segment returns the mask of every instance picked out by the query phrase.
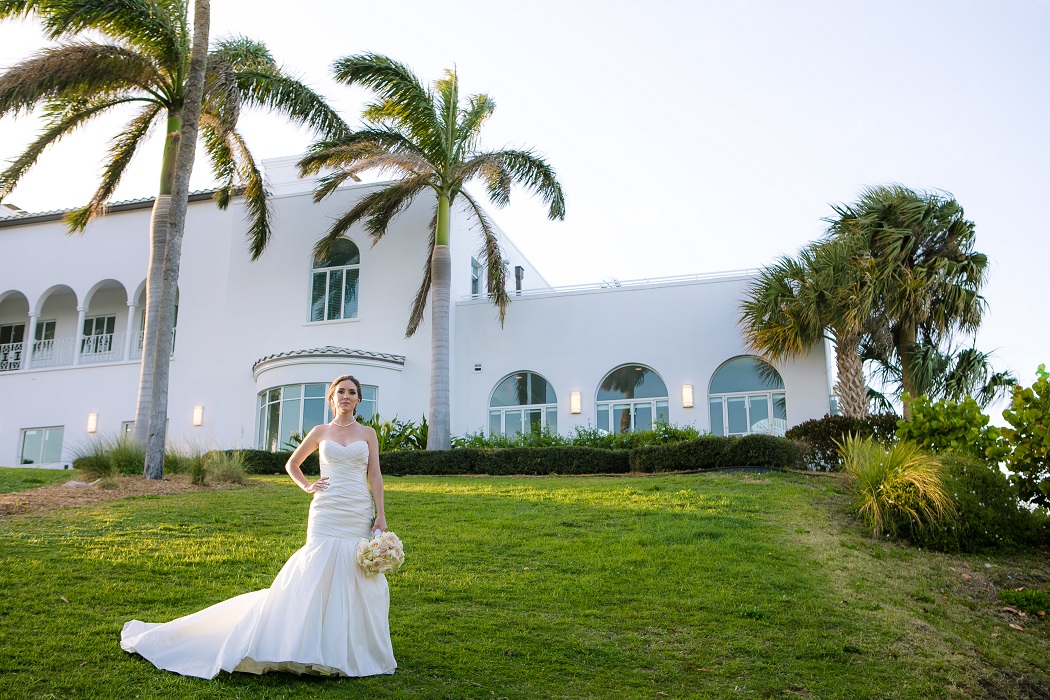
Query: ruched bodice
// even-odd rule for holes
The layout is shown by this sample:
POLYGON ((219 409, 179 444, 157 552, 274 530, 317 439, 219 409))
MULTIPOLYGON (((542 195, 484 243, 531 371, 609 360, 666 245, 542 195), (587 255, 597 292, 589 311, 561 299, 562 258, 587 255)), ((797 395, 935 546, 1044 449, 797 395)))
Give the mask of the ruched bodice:
POLYGON ((368 447, 365 441, 356 441, 344 446, 336 441, 323 440, 319 447, 320 474, 329 478, 327 489, 315 493, 310 507, 307 540, 319 537, 351 538, 355 541, 362 537, 369 538, 375 511, 367 481, 368 447))

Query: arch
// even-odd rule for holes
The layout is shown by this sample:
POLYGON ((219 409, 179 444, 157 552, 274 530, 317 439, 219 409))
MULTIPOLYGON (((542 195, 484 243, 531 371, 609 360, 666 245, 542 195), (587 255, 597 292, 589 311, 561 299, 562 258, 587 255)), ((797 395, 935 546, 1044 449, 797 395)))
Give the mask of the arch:
POLYGON ((628 363, 616 367, 604 376, 595 394, 596 424, 599 429, 615 433, 651 429, 654 423, 667 421, 669 408, 666 384, 660 375, 652 368, 640 363, 628 363))
POLYGON ((325 259, 314 258, 310 278, 310 289, 309 322, 340 320, 357 318, 359 301, 360 250, 351 238, 340 237, 332 243, 325 259))
POLYGON ((784 382, 780 374, 773 366, 756 356, 745 355, 732 358, 719 366, 713 374, 709 384, 708 398, 711 432, 716 435, 744 435, 752 433, 783 435, 786 430, 786 394, 784 382))
POLYGON ((71 306, 74 310, 79 307, 80 302, 75 291, 67 285, 63 284, 57 284, 52 286, 42 292, 33 306, 33 311, 39 315, 43 312, 46 304, 52 297, 59 296, 71 295, 72 299, 71 306))
POLYGON ((129 299, 126 288, 121 282, 111 279, 106 279, 98 282, 93 285, 84 296, 83 304, 85 308, 90 308, 92 301, 97 293, 102 292, 112 292, 118 289, 123 292, 123 300, 125 304, 129 299))
POLYGON ((538 432, 545 429, 557 433, 557 395, 551 383, 541 374, 525 369, 505 375, 494 387, 489 397, 489 434, 511 437, 526 432, 538 432))

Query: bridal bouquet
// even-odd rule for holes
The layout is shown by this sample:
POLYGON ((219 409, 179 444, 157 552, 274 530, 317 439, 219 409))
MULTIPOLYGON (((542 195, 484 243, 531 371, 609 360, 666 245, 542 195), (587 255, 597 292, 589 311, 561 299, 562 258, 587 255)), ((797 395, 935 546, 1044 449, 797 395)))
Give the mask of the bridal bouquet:
POLYGON ((394 532, 377 532, 371 540, 362 538, 357 545, 356 551, 358 564, 365 574, 370 575, 392 572, 400 568, 404 560, 404 551, 402 542, 394 532))

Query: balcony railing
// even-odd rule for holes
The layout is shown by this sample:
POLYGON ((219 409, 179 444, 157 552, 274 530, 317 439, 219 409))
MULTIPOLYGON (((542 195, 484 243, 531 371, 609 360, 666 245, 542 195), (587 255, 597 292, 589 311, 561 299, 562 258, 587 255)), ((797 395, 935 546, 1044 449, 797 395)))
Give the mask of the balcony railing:
MULTIPOLYGON (((31 354, 27 359, 24 354, 26 343, 0 344, 0 372, 6 372, 30 369, 70 366, 77 364, 84 365, 141 359, 142 353, 142 332, 132 334, 132 345, 125 350, 127 335, 123 333, 116 333, 42 340, 31 342, 31 354), (76 357, 77 343, 80 344, 79 360, 76 357)), ((175 333, 173 328, 172 337, 172 347, 174 352, 175 333)))

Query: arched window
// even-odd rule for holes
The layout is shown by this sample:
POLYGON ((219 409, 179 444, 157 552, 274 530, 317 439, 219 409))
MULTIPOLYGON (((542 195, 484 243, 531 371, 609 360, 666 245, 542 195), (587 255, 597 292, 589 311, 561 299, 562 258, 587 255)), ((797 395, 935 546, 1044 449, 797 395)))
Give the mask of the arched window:
POLYGON ((654 422, 668 422, 668 393, 665 383, 655 371, 642 365, 628 364, 616 368, 607 374, 600 385, 596 399, 596 422, 599 429, 615 433, 652 429, 654 422))
POLYGON ((723 364, 712 377, 709 394, 711 432, 715 435, 745 435, 751 433, 762 433, 783 436, 786 430, 786 397, 783 380, 774 368, 757 357, 744 356, 735 358, 723 364))
POLYGON ((545 428, 557 433, 557 401, 555 391, 549 382, 542 376, 533 372, 520 371, 507 376, 498 383, 490 399, 489 422, 489 434, 511 437, 524 432, 539 432, 545 428))
POLYGON ((332 244, 328 257, 322 260, 315 259, 312 277, 310 321, 316 321, 356 318, 358 313, 358 302, 360 259, 359 249, 354 242, 346 238, 339 238, 332 244))

